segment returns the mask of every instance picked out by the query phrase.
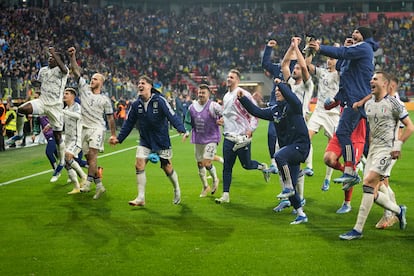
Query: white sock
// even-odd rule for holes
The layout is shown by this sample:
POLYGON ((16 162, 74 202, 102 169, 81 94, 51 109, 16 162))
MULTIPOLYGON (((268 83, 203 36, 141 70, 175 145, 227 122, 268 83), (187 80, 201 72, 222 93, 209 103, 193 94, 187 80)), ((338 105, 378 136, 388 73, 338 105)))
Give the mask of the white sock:
POLYGON ((137 195, 138 200, 144 201, 145 199, 145 195, 146 179, 146 175, 145 171, 143 171, 136 174, 137 183, 138 197, 137 195))
POLYGON ((199 168, 201 167, 198 168, 199 172, 199 176, 201 180, 203 187, 207 187, 208 185, 206 173, 206 168, 204 167, 199 168))
POLYGON ((65 162, 64 155, 65 157, 65 144, 63 140, 63 138, 61 142, 61 143, 57 145, 58 155, 58 160, 59 158, 58 163, 59 165, 64 166, 65 162))
POLYGON ((285 176, 285 180, 283 181, 284 187, 285 188, 293 189, 293 186, 290 174, 290 171, 288 165, 285 165, 281 168, 283 168, 284 176, 285 176))
POLYGON ((366 220, 374 202, 374 194, 364 192, 362 198, 358 214, 356 223, 354 227, 354 229, 361 233, 362 233, 366 220))
POLYGON ((78 179, 76 171, 73 169, 71 168, 67 170, 67 171, 69 178, 74 185, 74 187, 78 189, 80 188, 78 179))
POLYGON ((298 217, 299 216, 307 217, 306 216, 306 215, 303 210, 303 207, 298 207, 300 208, 296 209, 298 217))
POLYGON ((378 190, 377 197, 374 202, 386 209, 398 214, 400 213, 400 207, 395 203, 390 200, 389 196, 378 190))
POLYGON ((18 137, 19 136, 23 136, 23 134, 24 120, 25 116, 20 114, 21 115, 17 114, 16 123, 16 128, 18 137))
MULTIPOLYGON (((391 200, 391 198, 390 192, 387 186, 389 185, 387 185, 382 183, 379 188, 379 192, 380 191, 390 198, 391 200)), ((384 208, 384 215, 385 217, 389 217, 395 214, 391 211, 384 208)), ((394 196, 394 201, 395 199, 395 194, 394 196)), ((391 192, 393 193, 392 189, 391 192)))
POLYGON ((172 174, 168 176, 168 177, 173 185, 174 189, 174 190, 178 190, 180 189, 178 180, 178 176, 176 172, 175 171, 174 169, 172 173, 172 174))
POLYGON ((296 187, 296 191, 297 191, 299 195, 301 200, 305 199, 304 198, 304 183, 305 177, 306 176, 303 175, 299 176, 299 177, 297 181, 296 187))
POLYGON ((332 176, 333 170, 334 169, 328 166, 326 166, 326 172, 325 179, 328 179, 330 181, 332 176))
POLYGON ((388 193, 390 200, 396 204, 397 204, 395 194, 391 188, 389 184, 387 187, 388 193))
POLYGON ((72 160, 71 167, 72 168, 76 171, 77 175, 83 179, 86 178, 87 175, 86 174, 82 169, 76 160, 72 160))
POLYGON ((212 177, 213 183, 216 182, 217 178, 218 178, 217 175, 216 169, 214 165, 212 164, 210 168, 211 169, 206 169, 210 172, 209 173, 212 177))
POLYGON ((306 160, 305 161, 306 167, 310 168, 311 170, 313 167, 313 147, 311 143, 310 148, 309 154, 306 160))
POLYGON ((282 191, 284 188, 284 182, 282 177, 280 173, 279 174, 279 184, 280 184, 282 191))

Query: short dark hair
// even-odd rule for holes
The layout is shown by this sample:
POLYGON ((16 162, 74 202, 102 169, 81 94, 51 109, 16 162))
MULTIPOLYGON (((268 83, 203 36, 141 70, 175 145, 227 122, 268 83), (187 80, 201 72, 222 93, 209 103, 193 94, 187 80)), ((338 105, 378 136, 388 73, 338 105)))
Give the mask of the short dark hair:
POLYGON ((200 84, 199 87, 199 89, 205 89, 209 91, 210 93, 211 91, 208 85, 206 84, 200 84))
POLYGON ((74 95, 75 95, 76 97, 77 93, 76 89, 71 87, 67 87, 66 89, 65 87, 65 91, 69 91, 70 92, 74 95))
POLYGON ((394 81, 397 85, 399 85, 399 81, 400 82, 398 78, 395 74, 389 74, 390 76, 390 81, 394 81))

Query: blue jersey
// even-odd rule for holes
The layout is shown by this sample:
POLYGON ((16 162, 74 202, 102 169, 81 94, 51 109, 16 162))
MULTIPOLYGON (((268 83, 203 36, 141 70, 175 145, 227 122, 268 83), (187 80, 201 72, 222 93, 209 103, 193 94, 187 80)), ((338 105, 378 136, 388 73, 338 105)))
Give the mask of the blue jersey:
POLYGON ((371 37, 361 42, 348 46, 338 47, 321 45, 320 50, 320 54, 341 60, 337 64, 340 74, 340 81, 338 94, 335 98, 341 101, 341 105, 348 105, 350 108, 356 102, 362 99, 366 96, 371 93, 371 89, 370 82, 374 72, 374 52, 378 49, 379 45, 371 37))
POLYGON ((304 158, 302 162, 305 160, 309 153, 310 147, 310 141, 307 127, 302 114, 302 104, 298 98, 290 89, 286 84, 282 83, 278 85, 278 86, 286 101, 277 101, 275 105, 265 108, 260 108, 256 106, 245 97, 241 97, 240 101, 249 113, 256 117, 270 121, 273 121, 276 129, 279 144, 280 148, 289 145, 297 145, 297 149, 303 154, 304 158))
POLYGON ((139 146, 140 145, 155 151, 172 148, 169 135, 169 127, 168 120, 172 124, 177 131, 184 134, 186 131, 181 119, 175 113, 165 98, 159 92, 153 92, 150 99, 146 105, 140 96, 132 105, 129 111, 128 110, 127 118, 119 132, 118 139, 120 143, 125 139, 136 125, 137 122, 140 138, 139 146))

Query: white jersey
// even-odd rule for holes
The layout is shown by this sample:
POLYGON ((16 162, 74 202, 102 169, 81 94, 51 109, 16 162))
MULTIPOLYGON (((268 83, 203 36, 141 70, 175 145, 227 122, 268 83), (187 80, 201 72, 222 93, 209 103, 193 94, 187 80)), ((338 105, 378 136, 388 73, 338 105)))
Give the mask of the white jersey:
POLYGON ((245 135, 247 131, 253 131, 257 128, 258 124, 258 119, 248 113, 246 109, 240 103, 237 98, 237 91, 241 90, 245 96, 249 98, 253 102, 255 102, 251 94, 247 91, 239 87, 226 93, 223 98, 223 121, 224 119, 223 131, 224 135, 245 135))
MULTIPOLYGON (((400 104, 405 106, 405 105, 401 100, 398 94, 395 94, 394 96, 398 101, 400 104)), ((399 122, 399 128, 401 129, 405 127, 405 125, 401 122, 399 122)))
POLYGON ((82 126, 85 128, 93 128, 106 130, 106 126, 104 118, 104 115, 108 115, 113 114, 113 110, 110 99, 106 96, 102 94, 94 94, 91 90, 89 84, 87 84, 85 79, 81 77, 79 80, 79 93, 81 101, 82 111, 82 126))
POLYGON ((47 66, 43 67, 39 70, 37 81, 38 79, 41 83, 41 94, 39 98, 45 105, 61 105, 63 100, 63 95, 64 89, 66 85, 67 79, 69 74, 69 70, 67 70, 68 73, 64 74, 58 66, 51 68, 47 66))
POLYGON ((67 145, 71 142, 75 142, 73 143, 81 148, 81 133, 82 129, 81 118, 81 107, 79 103, 75 102, 70 106, 66 106, 63 111, 64 115, 65 131, 65 141, 67 145))
POLYGON ((310 107, 309 107, 313 92, 314 88, 314 84, 311 77, 306 82, 302 81, 298 84, 296 84, 296 82, 291 76, 288 80, 288 84, 290 84, 292 92, 298 97, 302 104, 303 115, 305 118, 306 114, 310 113, 310 107))
POLYGON ((372 148, 387 148, 392 149, 394 141, 398 139, 397 134, 397 129, 399 126, 399 121, 408 116, 408 113, 404 105, 402 104, 394 97, 388 95, 376 103, 374 96, 366 102, 365 107, 366 114, 369 122, 371 139, 370 146, 370 152, 372 148))
POLYGON ((315 112, 321 112, 329 114, 333 113, 340 115, 340 107, 338 106, 327 111, 324 107, 324 103, 328 98, 333 99, 339 90, 339 79, 340 81, 339 73, 335 70, 330 72, 329 69, 316 67, 315 70, 315 75, 318 80, 318 100, 315 108, 315 112))

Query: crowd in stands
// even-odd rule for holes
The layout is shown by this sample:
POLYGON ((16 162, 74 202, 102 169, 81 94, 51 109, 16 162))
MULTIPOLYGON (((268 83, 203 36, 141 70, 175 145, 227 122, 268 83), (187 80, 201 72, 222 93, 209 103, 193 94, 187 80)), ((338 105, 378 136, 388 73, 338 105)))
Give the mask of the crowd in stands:
MULTIPOLYGON (((276 62, 282 57, 289 44, 291 36, 312 33, 326 44, 340 42, 363 22, 360 16, 350 14, 338 17, 329 24, 325 24, 317 13, 306 13, 302 21, 293 16, 288 17, 275 13, 271 10, 255 9, 244 9, 233 6, 219 12, 208 12, 198 9, 186 9, 179 13, 160 11, 145 12, 138 10, 118 8, 94 9, 67 3, 58 7, 46 9, 32 8, 20 9, 12 8, 0 10, 0 85, 3 80, 1 94, 7 94, 7 87, 4 91, 4 80, 11 77, 17 85, 15 89, 21 90, 24 96, 31 79, 35 77, 40 67, 47 62, 49 45, 53 45, 57 49, 64 51, 72 45, 78 49, 80 66, 87 69, 84 75, 89 75, 93 72, 102 72, 107 78, 106 90, 109 95, 129 97, 135 93, 134 83, 139 75, 146 74, 152 77, 164 91, 175 91, 186 94, 190 88, 186 76, 207 76, 202 80, 218 87, 217 96, 224 93, 222 72, 227 72, 228 68, 238 68, 242 72, 261 72, 261 54, 267 40, 274 37, 278 42, 278 49, 274 57, 276 62)), ((398 75, 405 90, 411 90, 414 84, 413 77, 414 68, 413 17, 401 18, 388 18, 380 15, 377 20, 367 23, 376 30, 375 39, 380 41, 381 48, 376 59, 377 66, 398 75)))

